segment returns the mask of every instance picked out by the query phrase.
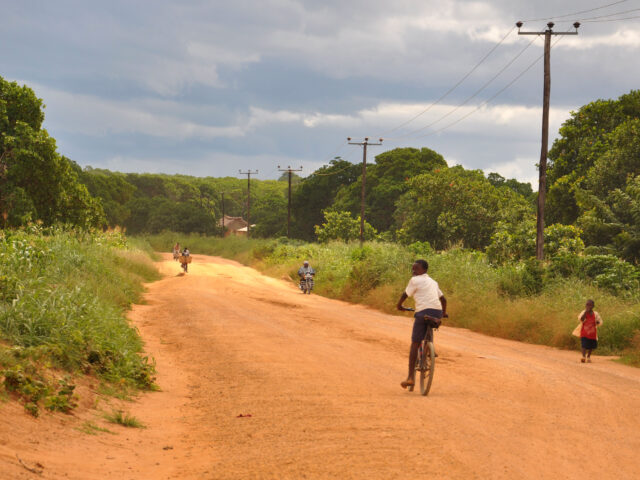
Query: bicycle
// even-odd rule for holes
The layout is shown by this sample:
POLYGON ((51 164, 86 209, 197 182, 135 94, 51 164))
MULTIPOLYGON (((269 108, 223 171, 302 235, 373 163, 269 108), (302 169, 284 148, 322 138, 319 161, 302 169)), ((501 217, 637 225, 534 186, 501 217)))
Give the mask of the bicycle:
MULTIPOLYGON (((420 344, 416 360, 415 369, 419 373, 420 379, 420 391, 423 396, 428 395, 432 384, 435 368, 435 350, 433 340, 433 330, 438 328, 440 324, 439 319, 425 315, 424 319, 427 324, 427 329, 424 337, 420 344)), ((403 311, 415 311, 415 309, 405 307, 403 311)), ((409 391, 413 391, 415 386, 411 385, 407 387, 409 391)))

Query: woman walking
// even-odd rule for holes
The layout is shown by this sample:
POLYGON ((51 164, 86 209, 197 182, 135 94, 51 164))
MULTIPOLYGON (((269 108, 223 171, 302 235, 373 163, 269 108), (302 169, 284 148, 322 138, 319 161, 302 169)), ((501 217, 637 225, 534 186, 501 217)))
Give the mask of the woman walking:
POLYGON ((598 340, 597 329, 603 322, 598 312, 594 311, 594 301, 590 299, 586 302, 585 308, 578 317, 580 322, 578 326, 580 330, 582 357, 581 360, 582 363, 591 363, 591 352, 597 348, 598 340))

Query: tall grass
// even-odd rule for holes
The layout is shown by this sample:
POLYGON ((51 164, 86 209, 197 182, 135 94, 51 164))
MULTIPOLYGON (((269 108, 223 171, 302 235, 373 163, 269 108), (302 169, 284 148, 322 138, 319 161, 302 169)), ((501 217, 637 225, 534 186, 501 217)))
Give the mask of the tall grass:
POLYGON ((34 226, 21 230, 0 232, 0 351, 0 378, 6 388, 17 393, 36 406, 40 399, 57 392, 55 368, 71 373, 93 372, 105 380, 140 388, 152 388, 154 376, 153 362, 142 354, 142 342, 136 330, 128 324, 124 312, 138 298, 143 289, 142 282, 155 279, 159 276, 149 256, 142 249, 133 247, 118 233, 94 233, 58 227, 46 229, 34 226), (35 386, 41 387, 39 395, 30 395, 35 386))
POLYGON ((212 254, 234 259, 277 277, 288 276, 295 282, 297 270, 304 259, 309 260, 317 271, 315 291, 321 295, 369 305, 380 310, 392 312, 410 277, 411 263, 418 258, 426 258, 430 265, 429 274, 438 281, 449 302, 450 318, 447 324, 499 337, 569 349, 577 349, 580 342, 570 334, 578 322, 577 317, 587 298, 593 298, 605 322, 600 332, 599 353, 621 354, 628 363, 640 364, 640 306, 634 298, 619 297, 582 278, 553 276, 526 264, 497 267, 491 266, 483 253, 459 249, 436 253, 426 243, 407 246, 390 243, 371 242, 364 245, 339 243, 312 244, 295 241, 250 239, 236 237, 220 238, 165 233, 145 238, 154 249, 169 251, 176 240, 188 246, 193 253, 212 254))

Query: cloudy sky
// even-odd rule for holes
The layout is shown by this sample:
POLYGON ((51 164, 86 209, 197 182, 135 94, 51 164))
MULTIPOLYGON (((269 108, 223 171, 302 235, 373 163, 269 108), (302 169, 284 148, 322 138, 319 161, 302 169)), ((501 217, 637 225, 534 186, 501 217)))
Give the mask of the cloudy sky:
POLYGON ((476 1, 454 0, 294 0, 174 1, 0 0, 0 76, 30 85, 46 104, 45 128, 57 139, 59 151, 80 164, 120 171, 182 173, 200 176, 233 176, 241 169, 259 169, 258 178, 277 178, 277 165, 304 166, 304 176, 337 155, 357 163, 361 158, 360 147, 346 145, 346 138, 385 137, 383 147, 370 147, 372 155, 398 146, 429 147, 443 154, 448 162, 534 182, 540 147, 542 79, 542 38, 518 35, 513 23, 524 20, 523 30, 541 31, 550 17, 555 18, 555 31, 569 31, 574 20, 583 21, 579 36, 558 37, 552 51, 551 138, 571 111, 597 98, 614 98, 640 86, 640 0, 496 0, 476 1), (452 92, 432 106, 497 45, 496 49, 452 92))

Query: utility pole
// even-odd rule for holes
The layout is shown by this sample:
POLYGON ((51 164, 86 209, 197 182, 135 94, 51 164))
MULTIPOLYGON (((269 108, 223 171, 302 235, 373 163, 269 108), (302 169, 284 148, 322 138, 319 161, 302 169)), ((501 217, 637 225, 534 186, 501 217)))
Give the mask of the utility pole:
POLYGON ((246 172, 242 172, 240 169, 238 174, 247 175, 248 185, 248 190, 247 211, 247 238, 249 238, 251 225, 250 218, 250 179, 252 174, 258 174, 258 170, 252 171, 250 169, 246 172))
POLYGON ((522 32, 520 29, 524 23, 520 21, 516 23, 519 35, 544 35, 545 39, 544 50, 543 114, 542 119, 542 133, 541 150, 539 166, 539 177, 537 219, 536 246, 536 257, 539 261, 544 259, 544 211, 546 191, 546 173, 548 148, 549 111, 550 91, 550 60, 551 36, 556 35, 578 35, 579 22, 574 23, 575 32, 555 32, 551 29, 555 26, 553 22, 547 23, 547 29, 543 32, 522 32))
POLYGON ((291 207, 291 197, 292 189, 291 185, 292 179, 292 172, 302 171, 302 166, 298 169, 292 169, 290 165, 285 169, 281 169, 279 164, 278 166, 278 170, 284 172, 288 172, 288 207, 287 230, 287 237, 290 238, 290 229, 291 207))
POLYGON ((369 138, 366 136, 363 142, 351 142, 351 137, 348 137, 347 140, 350 145, 358 145, 363 146, 363 155, 362 174, 361 197, 361 204, 360 227, 360 241, 361 247, 364 242, 364 232, 365 210, 365 197, 366 175, 366 168, 367 146, 370 145, 374 146, 377 145, 381 145, 383 140, 382 138, 379 139, 379 143, 369 143, 369 138))
POLYGON ((225 233, 225 192, 222 192, 222 236, 224 239, 225 233))

